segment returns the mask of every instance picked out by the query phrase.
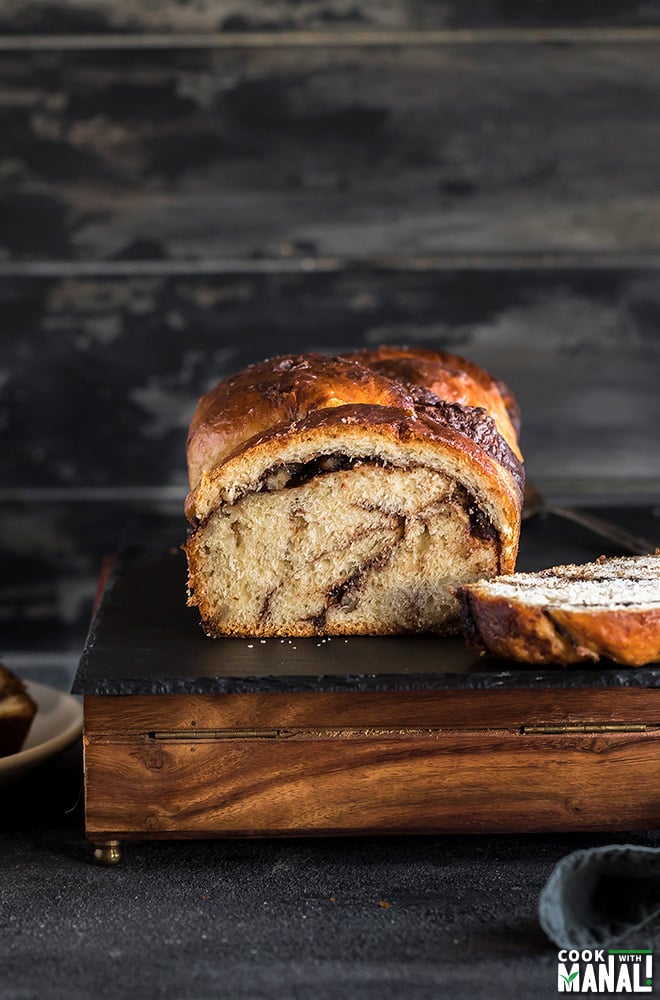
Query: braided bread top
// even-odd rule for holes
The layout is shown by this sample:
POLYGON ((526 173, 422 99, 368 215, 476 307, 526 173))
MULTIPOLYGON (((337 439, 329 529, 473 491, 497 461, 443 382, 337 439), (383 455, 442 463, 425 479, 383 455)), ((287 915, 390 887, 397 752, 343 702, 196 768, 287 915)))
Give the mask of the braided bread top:
POLYGON ((190 427, 187 452, 190 487, 193 492, 204 473, 210 473, 230 457, 250 446, 251 441, 339 407, 360 406, 367 420, 393 413, 416 422, 418 433, 432 435, 443 425, 462 435, 505 467, 520 486, 522 482, 521 454, 518 445, 519 411, 510 390, 472 362, 451 353, 419 348, 383 347, 335 356, 316 354, 283 355, 248 367, 220 383, 200 399, 190 427))

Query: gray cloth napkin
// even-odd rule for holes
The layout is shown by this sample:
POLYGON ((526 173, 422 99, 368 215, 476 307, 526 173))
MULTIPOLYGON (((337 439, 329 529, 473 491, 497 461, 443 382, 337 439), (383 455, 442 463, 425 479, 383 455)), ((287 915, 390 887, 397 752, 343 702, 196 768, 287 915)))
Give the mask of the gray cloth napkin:
POLYGON ((660 914, 660 849, 623 844, 577 851, 565 857, 556 865, 539 898, 539 920, 547 936, 561 948, 586 949, 608 945, 641 928, 660 914))

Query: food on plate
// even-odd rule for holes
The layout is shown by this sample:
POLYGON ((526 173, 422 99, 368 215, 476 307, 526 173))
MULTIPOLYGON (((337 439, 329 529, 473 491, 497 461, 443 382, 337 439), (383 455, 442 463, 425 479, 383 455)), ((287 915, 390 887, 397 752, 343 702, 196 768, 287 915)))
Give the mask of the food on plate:
POLYGON ((255 364, 222 382, 200 400, 190 427, 187 452, 190 488, 186 502, 189 603, 198 607, 208 636, 283 636, 453 632, 459 628, 459 606, 452 589, 461 584, 514 570, 519 538, 524 470, 518 444, 518 410, 509 389, 472 363, 449 353, 424 349, 385 347, 333 357, 319 354, 288 355, 255 364))
POLYGON ((499 656, 536 664, 593 662, 603 657, 626 665, 637 666, 660 660, 660 553, 648 556, 601 558, 590 564, 558 566, 535 573, 520 573, 458 587, 464 633, 472 646, 499 656))
POLYGON ((8 756, 19 751, 24 743, 37 710, 37 706, 28 693, 24 683, 7 668, 0 663, 0 757, 8 756))

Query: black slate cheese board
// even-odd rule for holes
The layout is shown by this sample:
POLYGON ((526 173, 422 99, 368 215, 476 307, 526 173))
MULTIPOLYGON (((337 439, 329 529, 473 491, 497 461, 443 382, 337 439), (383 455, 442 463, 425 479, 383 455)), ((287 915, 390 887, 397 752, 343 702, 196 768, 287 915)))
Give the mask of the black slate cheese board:
MULTIPOLYGON (((74 685, 74 693, 92 695, 130 695, 278 691, 496 689, 500 688, 660 686, 660 665, 633 669, 606 662, 581 668, 535 667, 484 657, 467 648, 461 637, 412 636, 381 637, 243 638, 207 639, 202 633, 196 609, 186 607, 186 557, 177 545, 162 550, 130 545, 117 557, 101 606, 91 628, 74 685)), ((604 552, 603 542, 583 529, 549 516, 524 523, 518 569, 535 570, 562 563, 589 561, 604 552)))

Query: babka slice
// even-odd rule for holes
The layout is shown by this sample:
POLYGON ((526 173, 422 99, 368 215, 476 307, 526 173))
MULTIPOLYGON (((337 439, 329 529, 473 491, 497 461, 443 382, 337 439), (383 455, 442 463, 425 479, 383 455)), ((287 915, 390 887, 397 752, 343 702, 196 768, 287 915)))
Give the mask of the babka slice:
POLYGON ((646 556, 605 558, 587 564, 558 566, 535 573, 520 573, 459 587, 456 592, 461 605, 462 624, 469 643, 479 649, 502 657, 535 664, 557 663, 570 664, 607 658, 623 664, 637 666, 660 660, 660 554, 646 556))

